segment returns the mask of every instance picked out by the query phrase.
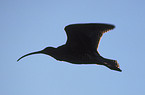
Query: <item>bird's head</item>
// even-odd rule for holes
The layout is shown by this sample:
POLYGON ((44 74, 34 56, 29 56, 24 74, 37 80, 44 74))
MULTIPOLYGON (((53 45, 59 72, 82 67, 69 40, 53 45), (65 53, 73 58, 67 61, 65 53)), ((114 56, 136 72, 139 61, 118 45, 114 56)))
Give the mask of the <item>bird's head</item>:
POLYGON ((122 70, 121 70, 117 61, 118 60, 112 60, 108 59, 104 62, 105 66, 106 66, 112 70, 114 70, 122 72, 122 70))
POLYGON ((48 47, 40 51, 29 53, 21 57, 16 61, 18 61, 23 58, 30 55, 37 54, 45 54, 50 55, 50 56, 54 54, 55 48, 53 47, 48 47))
POLYGON ((56 50, 56 48, 52 47, 47 47, 41 51, 43 54, 50 55, 50 56, 54 54, 56 50))

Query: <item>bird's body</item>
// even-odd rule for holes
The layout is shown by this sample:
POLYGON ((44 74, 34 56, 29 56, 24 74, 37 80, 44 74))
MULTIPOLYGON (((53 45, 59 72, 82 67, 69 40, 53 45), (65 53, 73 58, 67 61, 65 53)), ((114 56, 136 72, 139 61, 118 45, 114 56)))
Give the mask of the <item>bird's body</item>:
POLYGON ((24 57, 32 54, 36 54, 41 53, 49 55, 55 58, 56 60, 69 62, 75 64, 95 64, 107 66, 109 68, 113 70, 122 71, 119 69, 119 65, 116 60, 107 59, 102 57, 97 51, 98 45, 103 34, 104 33, 114 28, 114 26, 109 24, 91 23, 87 23, 89 24, 74 24, 66 26, 65 29, 66 32, 68 37, 66 44, 58 47, 57 48, 49 47, 45 48, 44 50, 27 54, 18 59, 18 61, 22 58, 24 57))
POLYGON ((45 53, 51 56, 60 61, 64 61, 69 62, 75 64, 97 64, 97 61, 99 65, 99 58, 101 61, 101 56, 98 55, 97 52, 90 52, 92 51, 88 52, 86 52, 79 50, 81 51, 76 51, 71 48, 72 47, 68 47, 64 45, 62 46, 61 46, 57 48, 55 48, 52 50, 50 51, 54 51, 52 53, 48 52, 49 53, 45 53))

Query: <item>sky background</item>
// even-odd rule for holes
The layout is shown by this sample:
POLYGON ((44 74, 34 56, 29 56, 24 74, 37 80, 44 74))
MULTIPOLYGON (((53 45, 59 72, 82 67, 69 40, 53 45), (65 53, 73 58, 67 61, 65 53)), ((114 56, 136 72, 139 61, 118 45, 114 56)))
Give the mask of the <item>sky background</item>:
POLYGON ((145 28, 145 0, 0 0, 0 54, 1 52, 0 59, 0 95, 139 95, 137 94, 144 95, 145 93, 145 28), (101 55, 104 57, 112 59, 116 59, 120 65, 122 72, 113 71, 104 66, 92 65, 76 65, 65 62, 57 61, 51 57, 43 54, 29 56, 17 62, 17 59, 23 55, 31 52, 41 50, 48 46, 52 46, 57 47, 65 43, 67 38, 64 30, 64 26, 75 23, 107 23, 114 24, 116 28, 104 34, 102 38, 98 49, 101 55))

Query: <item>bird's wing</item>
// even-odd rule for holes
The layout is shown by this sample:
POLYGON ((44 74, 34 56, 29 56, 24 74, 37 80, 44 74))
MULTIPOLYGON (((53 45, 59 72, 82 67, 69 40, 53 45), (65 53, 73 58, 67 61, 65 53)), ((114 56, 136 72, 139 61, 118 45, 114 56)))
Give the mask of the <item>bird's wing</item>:
POLYGON ((72 24, 65 27, 65 30, 67 34, 68 39, 67 40, 66 44, 67 46, 71 46, 73 49, 88 50, 94 50, 95 50, 95 52, 98 47, 99 42, 101 37, 102 37, 103 33, 104 33, 114 28, 116 26, 108 24, 92 23, 88 23, 86 24, 72 24))

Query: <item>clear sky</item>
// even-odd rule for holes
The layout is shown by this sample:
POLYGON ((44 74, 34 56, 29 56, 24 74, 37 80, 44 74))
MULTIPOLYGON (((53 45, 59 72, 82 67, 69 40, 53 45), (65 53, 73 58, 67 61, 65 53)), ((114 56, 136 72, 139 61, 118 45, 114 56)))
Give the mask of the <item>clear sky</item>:
POLYGON ((0 44, 1 42, 0 51, 1 55, 0 66, 0 95, 139 95, 145 95, 145 27, 145 0, 0 0, 0 44), (101 40, 99 47, 99 51, 102 56, 108 58, 112 59, 116 59, 120 65, 122 72, 113 71, 103 66, 93 65, 76 65, 65 62, 57 61, 49 56, 43 54, 30 56, 23 59, 18 62, 16 60, 23 55, 31 52, 41 50, 48 46, 52 46, 56 47, 61 45, 65 43, 67 38, 64 29, 65 26, 69 24, 80 23, 88 23, 108 23, 113 24, 117 27, 115 29, 104 34, 101 40))

